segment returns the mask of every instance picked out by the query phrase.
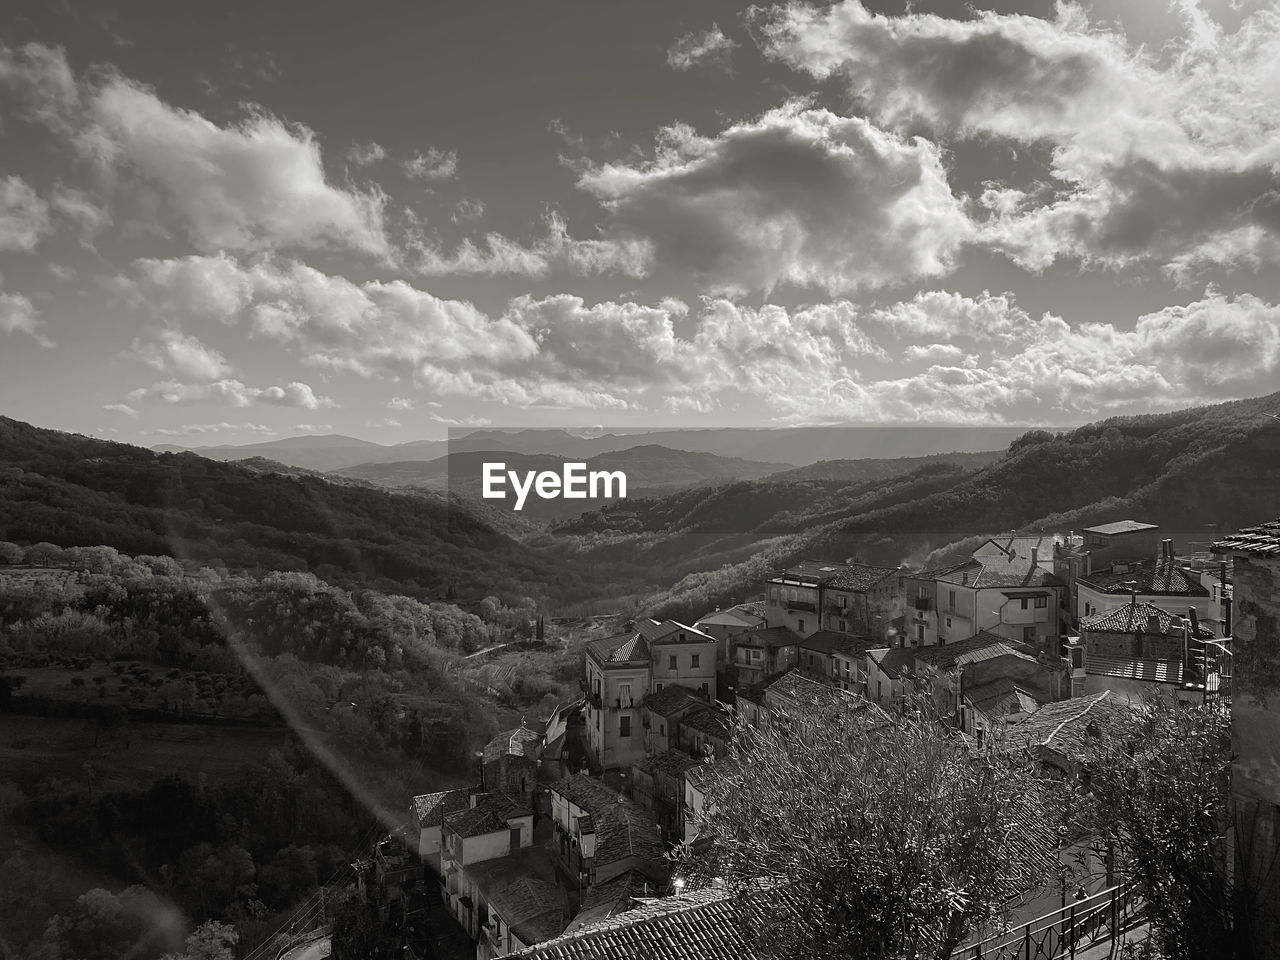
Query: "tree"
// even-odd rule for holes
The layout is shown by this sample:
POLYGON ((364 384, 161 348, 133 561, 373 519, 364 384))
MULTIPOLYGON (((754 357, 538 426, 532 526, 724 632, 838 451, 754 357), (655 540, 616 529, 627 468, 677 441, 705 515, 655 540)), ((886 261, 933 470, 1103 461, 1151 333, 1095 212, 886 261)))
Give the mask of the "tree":
POLYGON ((386 960, 393 955, 394 941, 372 905, 360 898, 352 898, 341 906, 334 918, 331 941, 332 957, 336 960, 386 960))
POLYGON ((187 937, 183 954, 166 954, 161 960, 234 960, 234 946, 239 942, 239 934, 233 926, 212 919, 203 924, 187 937))
POLYGON ((1235 892, 1231 881, 1229 792, 1231 716, 1229 710, 1218 704, 1181 704, 1164 696, 1147 700, 1137 722, 1124 735, 1100 738, 1091 751, 1087 767, 1087 786, 1093 803, 1082 813, 1088 823, 1116 852, 1117 877, 1136 886, 1147 909, 1155 939, 1168 960, 1245 957, 1243 932, 1235 929, 1235 892))
POLYGON ((1053 850, 1052 818, 1035 774, 1019 759, 997 755, 973 756, 922 704, 892 718, 872 705, 846 701, 831 708, 810 708, 775 717, 757 727, 739 726, 708 790, 696 842, 683 856, 695 880, 722 879, 735 894, 752 899, 753 909, 742 912, 745 938, 762 957, 857 958, 947 958, 972 932, 1000 919, 1002 903, 1039 887, 1049 878, 1045 850, 1053 850))

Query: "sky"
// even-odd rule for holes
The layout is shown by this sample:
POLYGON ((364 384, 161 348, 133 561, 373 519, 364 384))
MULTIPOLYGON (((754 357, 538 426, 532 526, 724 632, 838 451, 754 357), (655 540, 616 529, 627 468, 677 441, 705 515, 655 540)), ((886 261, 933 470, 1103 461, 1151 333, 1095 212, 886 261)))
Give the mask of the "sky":
POLYGON ((1058 426, 1272 392, 1280 377, 1280 3, 1237 0, 985 4, 841 2, 751 6, 714 0, 301 3, 18 2, 0 12, 0 413, 35 424, 142 444, 214 445, 334 432, 389 444, 445 436, 449 427, 740 426, 948 423, 1058 426))

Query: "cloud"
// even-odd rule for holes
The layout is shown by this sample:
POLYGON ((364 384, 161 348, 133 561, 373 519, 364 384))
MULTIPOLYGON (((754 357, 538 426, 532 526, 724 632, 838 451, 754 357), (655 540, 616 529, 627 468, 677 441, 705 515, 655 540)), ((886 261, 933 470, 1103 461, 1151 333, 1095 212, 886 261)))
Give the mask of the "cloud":
POLYGON ((88 192, 59 183, 55 188, 50 200, 50 208, 74 228, 82 243, 91 247, 96 236, 113 223, 110 211, 88 192))
POLYGON ((716 23, 710 29, 699 33, 692 32, 677 39, 667 52, 666 61, 668 66, 678 70, 688 70, 702 63, 713 63, 728 71, 731 51, 739 45, 723 33, 716 23))
POLYGON ((216 423, 185 424, 177 428, 159 428, 154 431, 155 434, 166 436, 187 436, 226 432, 248 432, 269 435, 277 433, 275 429, 262 424, 248 423, 230 423, 224 421, 216 423))
POLYGON ((651 243, 658 263, 689 272, 714 292, 769 291, 782 282, 843 293, 945 274, 974 229, 958 198, 951 193, 939 148, 921 139, 906 139, 879 129, 861 118, 848 118, 793 103, 707 138, 682 125, 663 129, 654 160, 639 164, 605 164, 583 173, 578 186, 596 196, 612 214, 607 236, 651 243))
POLYGON ((0 179, 0 251, 13 252, 32 252, 43 236, 50 231, 49 205, 21 178, 13 175, 0 179))
POLYGON ((207 346, 195 337, 186 335, 176 330, 164 330, 157 335, 153 343, 135 342, 132 355, 160 371, 182 377, 205 381, 224 380, 234 372, 234 368, 220 352, 207 346))
POLYGON ((364 167, 380 161, 387 157, 387 150, 376 142, 370 142, 365 144, 355 144, 348 150, 347 157, 348 161, 359 167, 364 167))
POLYGON ((453 177, 457 170, 457 157, 455 151, 444 152, 432 147, 416 153, 412 157, 401 164, 404 174, 412 179, 429 180, 445 180, 453 177))
POLYGON ((432 421, 437 422, 450 427, 483 427, 492 425, 492 420, 482 416, 471 416, 459 418, 446 417, 438 414, 433 414, 429 417, 432 421))
POLYGON ((9 334, 22 333, 31 337, 43 347, 51 348, 55 345, 42 331, 43 323, 38 310, 26 296, 18 293, 7 293, 0 290, 0 333, 9 334))
POLYGON ((968 297, 949 291, 932 290, 920 292, 910 299, 869 311, 865 320, 905 340, 949 341, 958 338, 981 343, 1010 342, 1028 334, 1035 322, 1027 313, 1016 305, 1010 294, 993 295, 985 291, 977 297, 968 297))
POLYGON ((294 429, 304 432, 310 433, 329 432, 335 428, 332 424, 303 424, 296 424, 294 429))
POLYGON ((126 404, 120 403, 102 405, 102 410, 117 413, 136 419, 140 416, 140 412, 136 409, 126 404))
POLYGON ((407 398, 399 397, 394 397, 385 405, 389 409, 399 411, 403 411, 412 410, 414 406, 413 401, 407 398))
POLYGON ((956 345, 947 343, 935 343, 933 344, 914 344, 907 347, 903 353, 905 359, 916 361, 922 360, 934 363, 949 361, 954 362, 964 357, 964 351, 956 345))
POLYGON ((534 278, 544 277, 558 266, 580 274, 616 274, 640 278, 647 273, 652 256, 652 244, 641 238, 576 239, 569 235, 567 224, 558 213, 550 212, 545 219, 547 234, 528 245, 514 241, 499 233, 489 233, 479 243, 468 238, 448 253, 437 243, 421 238, 411 242, 410 263, 415 271, 424 276, 483 276, 516 275, 534 278))
POLYGON ((129 399, 135 402, 148 399, 157 399, 172 405, 188 405, 206 403, 239 407, 265 405, 311 409, 337 406, 331 398, 317 395, 308 384, 295 381, 282 386, 272 386, 264 388, 250 387, 236 379, 225 379, 207 383, 182 383, 171 379, 129 392, 129 399))
POLYGON ((1276 63, 1280 62, 1280 11, 1258 8, 1228 33, 1199 8, 1182 6, 1187 31, 1163 50, 1135 46, 1114 27, 1097 25, 1078 5, 1060 4, 1055 19, 981 12, 963 20, 918 13, 894 17, 873 15, 858 0, 845 0, 823 9, 793 2, 756 18, 763 52, 819 79, 838 77, 846 83, 855 108, 891 130, 927 130, 935 137, 1048 146, 1048 166, 1020 174, 1020 182, 995 181, 981 197, 990 214, 978 237, 1029 270, 1041 270, 1062 257, 1114 268, 1153 261, 1183 279, 1205 264, 1255 265, 1276 260, 1280 230, 1276 196, 1280 193, 1280 98, 1275 97, 1276 63))
POLYGON ((459 224, 476 220, 483 216, 486 206, 482 201, 474 198, 464 198, 456 204, 450 218, 453 223, 459 224))
POLYGON ((62 49, 32 42, 15 49, 0 43, 0 83, 9 89, 18 103, 20 114, 26 119, 62 133, 69 132, 72 128, 68 119, 79 107, 80 95, 73 75, 62 49))

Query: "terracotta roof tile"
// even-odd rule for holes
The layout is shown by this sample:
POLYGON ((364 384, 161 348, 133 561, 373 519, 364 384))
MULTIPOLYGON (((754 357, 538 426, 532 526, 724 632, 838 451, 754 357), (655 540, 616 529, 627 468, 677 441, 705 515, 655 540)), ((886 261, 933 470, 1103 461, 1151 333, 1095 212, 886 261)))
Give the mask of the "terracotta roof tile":
POLYGON ((1280 518, 1263 524, 1243 529, 1219 542, 1214 543, 1212 549, 1213 553, 1242 553, 1255 556, 1270 557, 1280 556, 1280 518))
POLYGON ((445 815, 467 808, 472 790, 468 787, 428 794, 415 796, 412 802, 415 821, 420 829, 432 826, 441 826, 445 815))
POLYGON ((681 710, 686 710, 702 704, 704 701, 693 692, 679 684, 669 683, 661 690, 648 694, 642 703, 645 708, 665 717, 669 717, 681 710))
POLYGON ((611 789, 600 781, 582 774, 576 774, 550 785, 549 789, 582 808, 593 817, 597 834, 596 859, 597 864, 615 863, 631 856, 650 861, 662 861, 665 849, 658 826, 643 808, 611 789))

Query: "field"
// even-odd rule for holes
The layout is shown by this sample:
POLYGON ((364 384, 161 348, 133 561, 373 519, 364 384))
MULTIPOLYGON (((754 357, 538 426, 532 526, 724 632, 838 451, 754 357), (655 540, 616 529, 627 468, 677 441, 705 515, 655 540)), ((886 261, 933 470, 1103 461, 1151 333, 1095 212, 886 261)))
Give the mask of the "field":
POLYGON ((285 747, 288 729, 185 724, 133 723, 103 738, 99 746, 94 747, 94 733, 84 720, 0 714, 0 770, 25 789, 51 777, 80 781, 90 778, 85 764, 92 766, 92 777, 97 785, 145 784, 173 773, 188 775, 205 774, 212 783, 234 776, 246 763, 263 759, 270 750, 285 747))

